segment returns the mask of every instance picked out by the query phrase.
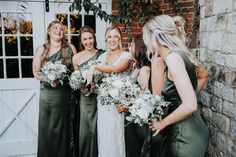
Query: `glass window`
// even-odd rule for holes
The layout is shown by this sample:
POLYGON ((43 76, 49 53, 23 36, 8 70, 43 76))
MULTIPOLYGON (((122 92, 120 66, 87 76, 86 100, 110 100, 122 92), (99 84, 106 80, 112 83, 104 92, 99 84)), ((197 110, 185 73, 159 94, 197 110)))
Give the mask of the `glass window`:
POLYGON ((2 48, 2 37, 0 37, 0 56, 4 55, 1 53, 3 53, 2 48))
POLYGON ((23 34, 32 34, 32 19, 31 14, 19 14, 18 17, 19 17, 20 33, 23 34))
POLYGON ((3 59, 0 59, 0 78, 4 78, 3 64, 3 59))
POLYGON ((71 39, 71 45, 72 43, 75 47, 78 53, 79 51, 79 40, 78 35, 76 36, 72 36, 71 39))
POLYGON ((80 29, 82 26, 82 19, 81 15, 70 15, 70 28, 71 34, 78 34, 80 29))
POLYGON ((5 13, 4 15, 3 13, 4 28, 4 33, 7 34, 17 34, 17 14, 13 13, 5 13))
POLYGON ((0 12, 0 34, 2 34, 2 27, 1 16, 2 14, 0 12))
POLYGON ((19 68, 18 59, 6 59, 6 64, 7 74, 7 78, 19 78, 19 68))
POLYGON ((84 20, 85 25, 87 25, 93 28, 93 29, 96 34, 96 19, 94 15, 85 15, 85 22, 84 20))
POLYGON ((9 36, 7 37, 5 37, 5 52, 6 56, 18 56, 17 40, 17 37, 9 36))
POLYGON ((66 35, 68 32, 68 21, 67 23, 68 15, 66 14, 56 14, 56 20, 63 24, 66 35))
POLYGON ((21 56, 33 56, 33 37, 20 37, 20 44, 21 52, 21 56))
POLYGON ((33 77, 32 70, 32 59, 22 59, 21 62, 22 76, 24 78, 33 77))

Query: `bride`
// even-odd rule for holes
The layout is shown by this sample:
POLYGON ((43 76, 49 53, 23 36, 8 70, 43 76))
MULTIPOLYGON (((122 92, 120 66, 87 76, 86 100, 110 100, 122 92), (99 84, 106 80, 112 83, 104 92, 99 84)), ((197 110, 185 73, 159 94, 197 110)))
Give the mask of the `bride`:
MULTIPOLYGON (((98 119, 97 123, 98 137, 98 157, 125 157, 125 151, 124 130, 124 117, 123 113, 117 113, 116 106, 108 105, 103 105, 105 104, 98 99, 98 119)), ((121 37, 121 33, 118 27, 110 27, 106 30, 105 37, 105 41, 108 48, 108 51, 101 55, 98 59, 99 60, 106 63, 106 65, 92 65, 87 73, 86 78, 88 84, 92 82, 92 77, 96 69, 97 70, 108 74, 113 73, 117 73, 120 75, 126 71, 127 71, 130 65, 132 56, 130 52, 124 52, 122 48, 121 37)))

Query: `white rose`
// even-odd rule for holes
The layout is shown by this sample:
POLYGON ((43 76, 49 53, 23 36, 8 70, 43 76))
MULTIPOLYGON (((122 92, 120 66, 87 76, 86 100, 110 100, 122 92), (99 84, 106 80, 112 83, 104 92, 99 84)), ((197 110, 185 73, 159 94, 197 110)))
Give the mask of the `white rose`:
POLYGON ((118 97, 119 93, 119 90, 117 89, 112 89, 108 91, 109 95, 113 98, 114 98, 118 97))
POLYGON ((149 112, 146 110, 142 108, 137 111, 137 115, 142 119, 146 121, 147 119, 148 121, 149 112))
POLYGON ((47 76, 49 80, 53 80, 51 81, 55 80, 56 76, 55 73, 49 73, 47 76))
POLYGON ((86 70, 82 72, 82 77, 85 79, 86 78, 87 70, 86 70))
POLYGON ((112 82, 112 84, 114 87, 119 89, 123 87, 124 86, 124 82, 123 82, 119 80, 114 80, 116 81, 112 82))
POLYGON ((126 81, 125 84, 127 86, 132 86, 131 82, 130 81, 126 81))

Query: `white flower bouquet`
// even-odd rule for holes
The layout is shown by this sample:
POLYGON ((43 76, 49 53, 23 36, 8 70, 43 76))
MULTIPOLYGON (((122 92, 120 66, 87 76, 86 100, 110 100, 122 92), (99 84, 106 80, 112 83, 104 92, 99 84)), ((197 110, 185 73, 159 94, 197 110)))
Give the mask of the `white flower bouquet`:
POLYGON ((103 105, 120 104, 121 104, 127 107, 131 105, 131 104, 134 100, 141 92, 141 90, 139 86, 133 82, 133 81, 130 76, 126 75, 119 76, 117 75, 112 75, 108 77, 104 79, 103 78, 103 83, 100 85, 99 90, 98 100, 100 100, 101 101, 103 105))
POLYGON ((90 61, 86 64, 83 64, 83 65, 79 67, 79 69, 75 71, 71 74, 69 83, 72 89, 76 90, 79 89, 83 89, 83 93, 88 96, 89 95, 93 93, 94 94, 96 94, 98 91, 98 85, 104 77, 104 73, 103 73, 99 71, 95 71, 93 78, 94 86, 88 85, 86 87, 86 76, 87 72, 92 65, 102 64, 101 63, 100 61, 94 60, 95 61, 90 61))
POLYGON ((40 73, 43 77, 43 81, 47 82, 51 84, 52 84, 53 81, 58 81, 62 86, 63 84, 64 79, 68 77, 68 70, 66 66, 67 65, 62 64, 62 62, 61 61, 51 62, 50 61, 43 64, 43 65, 41 69, 42 73, 40 73))
POLYGON ((147 90, 143 92, 137 97, 129 108, 130 115, 126 117, 126 120, 131 122, 139 124, 141 126, 144 124, 146 124, 151 121, 159 119, 161 119, 164 114, 163 109, 163 107, 167 107, 169 103, 165 101, 164 100, 162 97, 155 95, 151 94, 149 90, 147 90))

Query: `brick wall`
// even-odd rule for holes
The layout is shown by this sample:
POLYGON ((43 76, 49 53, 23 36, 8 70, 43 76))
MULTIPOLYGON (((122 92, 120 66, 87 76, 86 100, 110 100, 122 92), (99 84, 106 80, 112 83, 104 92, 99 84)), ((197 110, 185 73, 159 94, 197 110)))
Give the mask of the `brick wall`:
POLYGON ((210 132, 210 137, 207 157, 231 157, 236 156, 236 0, 199 0, 200 12, 200 18, 199 41, 200 39, 199 58, 207 68, 209 73, 209 78, 205 88, 200 94, 200 101, 202 105, 202 110, 210 132))
MULTIPOLYGON (((195 28, 197 28, 193 31, 195 12, 196 14, 196 10, 194 7, 197 1, 195 0, 179 0, 184 12, 184 17, 187 21, 186 29, 191 40, 191 42, 189 46, 192 48, 194 48, 196 47, 198 43, 196 41, 196 35, 198 28, 199 27, 194 27, 195 28)), ((160 14, 176 15, 173 9, 174 6, 173 5, 172 0, 154 0, 156 4, 157 3, 158 3, 160 7, 160 14)), ((140 22, 139 22, 137 18, 131 28, 132 34, 138 34, 142 33, 142 28, 143 24, 140 22)), ((124 32, 124 24, 118 24, 118 27, 121 29, 122 33, 124 47, 127 47, 128 40, 127 33, 124 32)), ((117 15, 118 15, 119 11, 119 0, 113 0, 112 3, 112 14, 117 15)))

